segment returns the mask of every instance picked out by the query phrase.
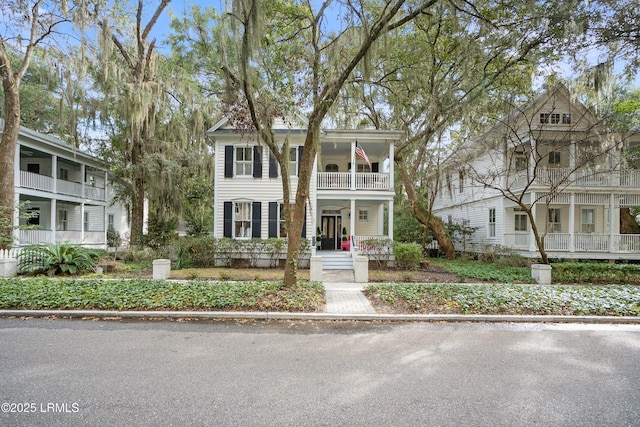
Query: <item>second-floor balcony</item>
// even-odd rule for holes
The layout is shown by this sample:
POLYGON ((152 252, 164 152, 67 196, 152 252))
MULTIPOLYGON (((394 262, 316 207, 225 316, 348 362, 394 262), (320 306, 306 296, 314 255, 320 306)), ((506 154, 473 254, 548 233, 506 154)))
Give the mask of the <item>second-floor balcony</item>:
POLYGON ((515 173, 508 177, 508 185, 515 189, 524 187, 528 184, 541 186, 556 187, 576 186, 579 187, 609 187, 640 188, 640 170, 629 169, 621 170, 599 170, 583 169, 573 170, 566 168, 541 168, 535 171, 535 176, 525 171, 520 171, 515 173))
POLYGON ((353 174, 350 172, 319 172, 317 175, 317 190, 378 190, 389 191, 393 189, 390 182, 390 173, 365 173, 359 172, 355 173, 355 182, 353 182, 353 174))
POLYGON ((85 184, 59 179, 44 175, 21 170, 19 186, 23 188, 27 188, 49 192, 62 194, 95 200, 105 201, 105 189, 90 183, 85 184))

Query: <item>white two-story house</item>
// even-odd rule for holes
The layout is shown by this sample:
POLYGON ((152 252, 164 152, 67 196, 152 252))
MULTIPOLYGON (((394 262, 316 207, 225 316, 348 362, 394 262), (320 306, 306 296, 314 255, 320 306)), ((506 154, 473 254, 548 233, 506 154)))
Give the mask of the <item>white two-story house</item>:
MULTIPOLYGON (((106 231, 111 228, 123 235, 129 232, 127 213, 120 205, 111 205, 113 190, 109 180, 109 174, 103 162, 92 156, 77 150, 62 140, 25 128, 21 126, 15 154, 14 175, 15 201, 25 204, 27 211, 32 214, 29 219, 19 218, 19 212, 15 212, 14 223, 34 226, 34 229, 14 230, 15 245, 20 246, 58 242, 68 242, 96 248, 106 248, 106 231)), ((0 118, 0 132, 4 124, 0 118)))
POLYGON ((505 246, 527 257, 539 256, 530 220, 523 208, 513 200, 520 200, 532 211, 537 229, 544 238, 544 248, 550 258, 601 259, 640 259, 640 234, 621 234, 621 210, 640 205, 640 170, 629 168, 624 155, 639 144, 638 135, 629 137, 609 132, 591 111, 573 97, 564 85, 557 84, 528 104, 515 110, 481 135, 465 142, 441 164, 433 187, 436 192, 433 212, 444 221, 475 228, 475 233, 455 245, 457 249, 478 252, 485 250, 486 246, 505 246))
MULTIPOLYGON (((310 194, 303 233, 315 250, 316 235, 323 237, 317 248, 325 251, 342 249, 341 239, 344 233, 350 243, 350 250, 363 239, 377 238, 393 239, 393 213, 394 179, 393 156, 394 142, 402 135, 395 131, 351 130, 323 130, 319 152, 315 160, 310 185, 310 194)), ((238 239, 286 237, 283 214, 283 198, 280 168, 266 146, 258 144, 256 133, 242 133, 230 127, 227 119, 222 119, 207 132, 215 142, 216 161, 215 170, 215 198, 214 237, 226 237, 238 239)), ((282 141, 288 138, 290 150, 291 200, 295 200, 297 177, 306 131, 304 119, 291 122, 279 121, 274 127, 275 136, 282 141)))

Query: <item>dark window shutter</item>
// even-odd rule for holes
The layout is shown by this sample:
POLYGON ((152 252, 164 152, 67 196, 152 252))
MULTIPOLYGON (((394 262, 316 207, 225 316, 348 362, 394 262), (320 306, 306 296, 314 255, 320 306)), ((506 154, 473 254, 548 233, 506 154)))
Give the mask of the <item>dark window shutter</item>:
POLYGON ((261 238, 261 202, 253 202, 252 207, 252 238, 261 238))
POLYGON ((261 178, 262 176, 262 158, 261 154, 262 152, 261 147, 255 146, 253 148, 253 177, 256 178, 261 178))
POLYGON ((298 166, 297 174, 299 177, 300 172, 301 158, 302 160, 303 151, 304 147, 303 146, 299 146, 298 149, 298 157, 297 168, 298 166))
POLYGON ((233 202, 224 202, 223 231, 223 237, 232 238, 233 212, 233 202))
POLYGON ((224 172, 224 177, 233 177, 234 150, 234 146, 225 146, 225 158, 224 163, 225 161, 224 172))
POLYGON ((275 158, 272 153, 269 153, 269 177, 272 178, 277 178, 278 174, 278 165, 275 158))
POLYGON ((305 208, 304 219, 303 226, 301 236, 302 238, 306 238, 306 230, 307 210, 306 205, 305 208))
POLYGON ((279 237, 278 234, 278 225, 279 221, 278 208, 278 202, 269 202, 268 235, 269 238, 275 238, 279 237))
POLYGON ((371 165, 371 172, 376 173, 380 172, 379 171, 379 163, 377 162, 373 162, 371 165))
POLYGON ((350 172, 351 168, 351 162, 348 162, 348 169, 350 172))

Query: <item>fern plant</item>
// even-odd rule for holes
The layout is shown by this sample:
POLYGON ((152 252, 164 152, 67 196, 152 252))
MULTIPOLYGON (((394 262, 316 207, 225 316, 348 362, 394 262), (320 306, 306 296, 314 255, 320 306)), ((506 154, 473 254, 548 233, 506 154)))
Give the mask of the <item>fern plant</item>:
POLYGON ((98 256, 97 252, 79 245, 74 244, 57 242, 43 246, 30 246, 21 251, 18 257, 19 261, 19 269, 23 272, 45 272, 51 276, 58 274, 76 274, 85 271, 93 270, 98 256))

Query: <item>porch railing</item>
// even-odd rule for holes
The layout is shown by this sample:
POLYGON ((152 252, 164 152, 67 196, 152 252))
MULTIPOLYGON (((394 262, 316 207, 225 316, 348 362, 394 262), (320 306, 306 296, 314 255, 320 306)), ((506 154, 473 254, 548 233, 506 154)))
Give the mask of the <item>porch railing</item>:
POLYGON ((21 170, 20 173, 20 186, 24 188, 28 188, 51 192, 53 191, 54 187, 54 182, 53 178, 48 176, 21 170))
POLYGON ((22 245, 28 245, 46 243, 52 243, 55 241, 54 236, 54 232, 51 230, 19 230, 19 243, 22 245))
POLYGON ((83 191, 83 187, 81 183, 73 182, 60 179, 55 179, 55 185, 52 177, 21 170, 19 186, 23 188, 29 188, 49 192, 54 192, 54 186, 58 194, 62 194, 88 198, 94 200, 105 201, 105 189, 101 187, 96 187, 86 184, 83 191))
MULTIPOLYGON (((347 190, 351 189, 351 178, 352 174, 349 172, 319 172, 317 175, 317 188, 321 190, 347 190)), ((355 190, 391 190, 390 177, 388 173, 356 173, 355 190)))
POLYGON ((106 243, 105 238, 105 233, 102 231, 85 231, 83 234, 81 231, 73 230, 60 231, 44 230, 19 230, 19 241, 20 245, 31 245, 44 244, 57 242, 70 242, 78 244, 100 245, 106 243))
MULTIPOLYGON (((574 185, 584 187, 605 187, 618 186, 626 188, 640 188, 640 170, 636 170, 630 169, 626 170, 600 171, 585 169, 580 169, 572 172, 571 169, 563 168, 540 168, 536 172, 535 184, 540 185, 553 186, 562 183, 568 185, 574 185)), ((519 188, 524 186, 528 181, 526 172, 520 172, 509 176, 509 185, 513 183, 514 188, 519 188)))
POLYGON ((354 249, 359 251, 366 250, 376 249, 380 251, 391 251, 391 244, 382 247, 381 243, 389 240, 389 237, 385 235, 353 235, 352 238, 352 246, 354 249), (376 248, 368 247, 366 243, 372 241, 376 241, 372 246, 376 248))
MULTIPOLYGON (((593 233, 575 233, 573 236, 573 250, 576 252, 601 252, 624 253, 640 253, 640 234, 614 234, 612 237, 612 244, 610 247, 610 236, 607 234, 593 233)), ((563 251, 567 252, 570 250, 571 234, 565 233, 552 233, 545 236, 545 249, 548 251, 563 251)), ((530 245, 530 234, 505 234, 504 238, 505 246, 522 250, 528 250, 530 245)))

